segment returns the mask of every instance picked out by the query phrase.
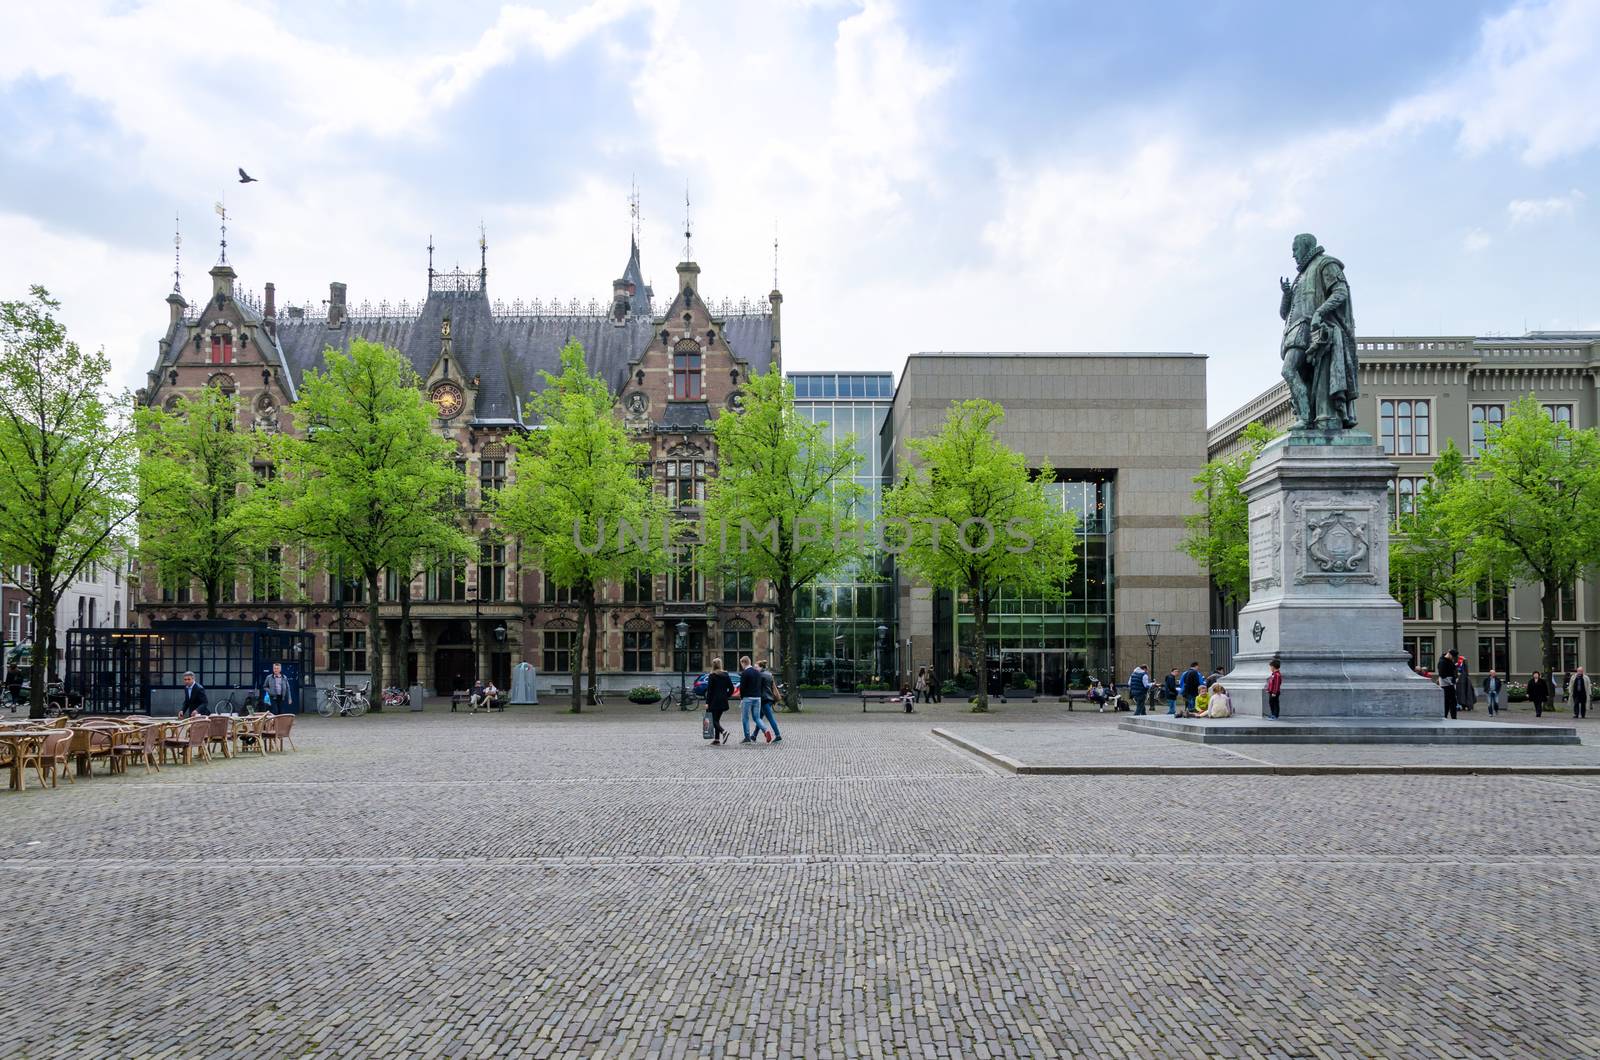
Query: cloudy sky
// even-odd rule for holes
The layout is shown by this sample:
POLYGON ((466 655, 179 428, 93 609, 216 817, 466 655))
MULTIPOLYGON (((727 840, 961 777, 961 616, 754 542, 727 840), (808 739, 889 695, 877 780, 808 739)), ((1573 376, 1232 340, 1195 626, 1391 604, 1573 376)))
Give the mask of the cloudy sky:
POLYGON ((1362 334, 1497 333, 1599 327, 1600 0, 1348 0, 1334 7, 1272 0, 962 2, 614 0, 553 4, 59 0, 0 12, 0 297, 42 282, 61 298, 76 339, 108 349, 124 383, 137 386, 153 359, 171 287, 173 215, 182 217, 184 291, 203 291, 218 247, 213 201, 227 197, 230 258, 248 289, 274 280, 282 300, 321 302, 330 279, 348 282, 352 301, 421 297, 430 233, 441 265, 476 264, 479 221, 488 229, 490 293, 501 298, 606 297, 627 256, 630 182, 641 188, 645 274, 667 289, 682 248, 684 186, 693 197, 694 249, 708 297, 765 295, 778 234, 788 368, 897 368, 913 350, 1191 350, 1210 356, 1209 413, 1216 420, 1275 379, 1277 277, 1291 271, 1290 237, 1309 229, 1348 264, 1362 334), (236 166, 261 179, 241 188, 236 166))

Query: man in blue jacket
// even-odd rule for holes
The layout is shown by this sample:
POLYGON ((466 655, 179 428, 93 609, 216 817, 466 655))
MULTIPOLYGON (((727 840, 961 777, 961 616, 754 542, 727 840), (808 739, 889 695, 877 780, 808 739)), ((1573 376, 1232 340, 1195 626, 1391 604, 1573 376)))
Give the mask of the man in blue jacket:
POLYGON ((1146 704, 1150 683, 1150 676, 1144 664, 1139 664, 1132 671, 1128 680, 1128 687, 1134 702, 1135 708, 1134 712, 1135 716, 1143 716, 1146 712, 1146 704))
POLYGON ((1203 678, 1198 661, 1194 661, 1188 670, 1184 672, 1181 682, 1181 689, 1185 702, 1186 712, 1191 714, 1195 711, 1198 695, 1203 682, 1203 678))

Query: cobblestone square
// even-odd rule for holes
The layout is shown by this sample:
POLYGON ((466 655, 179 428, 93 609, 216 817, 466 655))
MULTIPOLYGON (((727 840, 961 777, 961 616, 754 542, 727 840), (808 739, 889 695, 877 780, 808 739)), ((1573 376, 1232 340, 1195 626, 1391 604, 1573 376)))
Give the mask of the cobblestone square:
MULTIPOLYGON (((782 718, 782 744, 712 748, 699 739, 699 715, 620 707, 574 718, 548 706, 483 717, 430 712, 300 721, 297 753, 84 781, 0 799, 0 924, 12 952, 0 1053, 10 1056, 1137 1056, 1572 1056, 1600 1054, 1600 1017, 1591 986, 1600 961, 1598 778, 1501 776, 1014 776, 930 735, 971 717, 951 703, 903 716, 834 701, 782 718)), ((1093 738, 1116 717, 1070 716, 1041 704, 1002 707, 1003 725, 1056 742, 1093 738)))

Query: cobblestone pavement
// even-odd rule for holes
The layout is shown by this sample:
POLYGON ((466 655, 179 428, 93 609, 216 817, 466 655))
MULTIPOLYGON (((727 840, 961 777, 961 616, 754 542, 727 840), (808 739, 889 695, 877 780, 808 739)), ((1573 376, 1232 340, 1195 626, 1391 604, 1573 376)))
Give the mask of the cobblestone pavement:
MULTIPOLYGON (((1598 778, 1504 777, 1015 777, 928 735, 964 716, 958 709, 862 716, 828 704, 801 717, 781 716, 782 744, 711 749, 698 739, 698 716, 617 709, 575 718, 546 709, 492 716, 410 714, 302 721, 299 753, 84 781, 66 789, 0 797, 0 928, 11 950, 0 1053, 25 1056, 1132 1056, 1571 1056, 1600 1054, 1600 1015, 1591 986, 1600 958, 1598 778)), ((1115 719, 1012 711, 1047 733, 1115 724, 1115 719)))

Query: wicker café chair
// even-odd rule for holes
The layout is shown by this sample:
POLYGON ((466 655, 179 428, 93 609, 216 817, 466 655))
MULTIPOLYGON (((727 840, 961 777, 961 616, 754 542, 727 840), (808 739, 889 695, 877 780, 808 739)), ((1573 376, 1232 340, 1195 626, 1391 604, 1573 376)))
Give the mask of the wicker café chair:
POLYGON ((232 752, 230 748, 230 719, 219 714, 209 716, 202 716, 200 720, 205 722, 207 727, 205 742, 208 749, 214 746, 220 750, 225 758, 232 757, 232 752))
POLYGON ((274 716, 266 714, 258 714, 242 719, 236 719, 232 730, 235 746, 237 750, 254 749, 264 757, 267 753, 266 741, 262 734, 263 727, 274 716))
POLYGON ((192 764, 197 750, 201 756, 206 756, 205 739, 209 726, 204 718, 190 718, 164 724, 161 743, 162 762, 170 755, 174 763, 192 764))
POLYGON ((79 731, 88 733, 85 749, 88 757, 79 759, 87 771, 92 771, 92 764, 95 759, 106 760, 108 773, 116 772, 119 765, 116 749, 118 742, 124 739, 124 735, 133 732, 128 727, 109 719, 95 718, 80 721, 77 727, 79 731))
POLYGON ((70 730, 57 729, 30 746, 24 752, 23 769, 31 763, 36 766, 41 786, 48 785, 53 788, 58 786, 57 778, 58 770, 67 770, 69 748, 73 734, 70 730))
POLYGON ((286 742, 289 749, 295 750, 291 734, 293 723, 295 719, 294 714, 282 714, 270 717, 264 725, 261 733, 264 744, 271 750, 274 745, 279 752, 283 751, 286 742))
POLYGON ((146 775, 150 772, 152 765, 159 773, 160 765, 158 758, 162 728, 158 725, 144 725, 123 731, 122 738, 116 742, 113 748, 114 755, 123 761, 123 769, 126 770, 126 758, 140 761, 145 765, 146 775))

